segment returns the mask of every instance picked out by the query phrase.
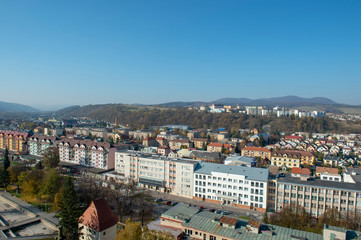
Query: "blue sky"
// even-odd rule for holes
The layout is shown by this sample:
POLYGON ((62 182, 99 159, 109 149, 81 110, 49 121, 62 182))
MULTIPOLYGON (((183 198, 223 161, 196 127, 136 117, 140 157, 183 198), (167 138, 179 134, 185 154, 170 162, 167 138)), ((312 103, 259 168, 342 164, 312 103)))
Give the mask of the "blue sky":
POLYGON ((0 78, 1 88, 0 101, 15 102, 41 107, 79 104, 116 103, 159 103, 173 101, 209 101, 225 97, 241 97, 256 98, 293 95, 304 97, 323 96, 342 103, 361 104, 361 1, 356 0, 298 1, 257 0, 217 1, 206 0, 178 1, 165 0, 139 1, 72 1, 0 0, 0 78))

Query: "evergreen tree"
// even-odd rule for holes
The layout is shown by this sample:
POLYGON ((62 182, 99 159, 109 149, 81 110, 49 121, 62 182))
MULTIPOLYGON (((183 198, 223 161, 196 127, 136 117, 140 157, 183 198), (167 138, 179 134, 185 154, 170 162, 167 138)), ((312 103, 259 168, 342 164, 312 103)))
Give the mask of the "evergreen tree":
POLYGON ((0 187, 4 188, 6 189, 10 183, 10 174, 8 170, 6 169, 4 169, 0 171, 0 187))
POLYGON ((79 239, 81 233, 78 225, 79 223, 79 217, 81 216, 82 212, 76 191, 75 192, 74 185, 72 179, 68 177, 66 180, 63 190, 61 198, 59 202, 60 214, 59 213, 60 218, 59 225, 59 233, 60 239, 66 239, 68 240, 79 239))
POLYGON ((3 159, 3 164, 4 170, 7 170, 10 166, 9 153, 7 148, 6 147, 3 159))

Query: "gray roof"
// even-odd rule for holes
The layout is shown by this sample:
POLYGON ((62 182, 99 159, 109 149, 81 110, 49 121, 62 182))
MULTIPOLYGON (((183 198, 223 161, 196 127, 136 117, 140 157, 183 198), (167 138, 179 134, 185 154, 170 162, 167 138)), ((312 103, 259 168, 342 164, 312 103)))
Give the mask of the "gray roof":
POLYGON ((219 221, 214 221, 214 219, 220 219, 222 215, 206 211, 201 211, 182 224, 184 227, 188 227, 200 230, 217 235, 223 236, 227 238, 243 240, 250 240, 257 239, 255 240, 272 239, 287 240, 291 239, 291 236, 302 237, 306 239, 313 240, 322 240, 323 238, 321 234, 319 234, 303 231, 272 225, 265 224, 261 225, 260 229, 260 233, 254 233, 247 231, 246 226, 247 228, 248 221, 238 220, 235 228, 232 228, 224 226, 220 226, 219 221), (269 233, 263 232, 261 231, 273 231, 273 236, 269 233))
POLYGON ((200 211, 201 210, 197 207, 194 207, 188 204, 187 204, 180 202, 175 206, 165 212, 160 216, 165 217, 169 217, 174 219, 178 219, 183 221, 187 220, 200 211))
POLYGON ((285 176, 281 177, 278 179, 278 183, 286 183, 300 185, 304 185, 312 187, 330 188, 340 190, 356 191, 359 192, 361 191, 361 185, 359 184, 351 183, 328 181, 312 178, 306 181, 296 177, 291 177, 291 175, 287 173, 285 176))
POLYGON ((258 168, 254 168, 239 166, 226 165, 213 163, 201 162, 195 170, 195 173, 211 175, 212 172, 219 172, 232 174, 239 175, 245 175, 248 180, 264 181, 268 181, 268 176, 269 174, 268 169, 258 168))

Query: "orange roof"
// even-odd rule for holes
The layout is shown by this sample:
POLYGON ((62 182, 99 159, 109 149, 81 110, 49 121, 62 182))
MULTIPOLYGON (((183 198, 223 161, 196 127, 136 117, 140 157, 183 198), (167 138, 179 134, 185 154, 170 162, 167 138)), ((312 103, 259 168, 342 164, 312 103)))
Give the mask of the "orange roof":
POLYGON ((291 173, 297 174, 310 176, 310 170, 307 168, 293 167, 291 173))
POLYGON ((229 148, 233 147, 229 144, 215 143, 211 143, 207 146, 216 147, 222 147, 223 146, 225 148, 229 148))
POLYGON ((220 223, 223 223, 231 225, 236 225, 238 221, 237 219, 232 217, 222 216, 221 220, 220 218, 220 223))
POLYGON ((115 225, 119 220, 119 219, 112 211, 104 198, 100 198, 91 202, 90 206, 89 206, 80 218, 80 223, 90 228, 99 232, 103 231, 115 225))
POLYGON ((285 136, 285 139, 295 139, 302 140, 303 138, 304 137, 289 135, 291 136, 285 136))
POLYGON ((320 167, 316 167, 316 173, 325 173, 338 174, 338 169, 336 168, 320 167))
POLYGON ((267 148, 261 147, 252 147, 249 146, 242 148, 242 150, 255 151, 270 152, 271 152, 271 150, 267 148))

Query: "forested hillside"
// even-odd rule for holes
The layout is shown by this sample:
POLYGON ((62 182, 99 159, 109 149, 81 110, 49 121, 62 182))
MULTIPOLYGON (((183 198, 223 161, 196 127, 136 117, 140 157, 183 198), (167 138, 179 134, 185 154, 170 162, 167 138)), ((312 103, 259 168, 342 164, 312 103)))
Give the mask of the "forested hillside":
POLYGON ((223 127, 232 132, 236 131, 241 128, 256 128, 261 129, 264 125, 269 125, 272 132, 292 132, 296 131, 313 132, 333 132, 356 133, 361 133, 361 126, 360 122, 346 123, 327 118, 316 119, 312 118, 306 118, 284 117, 278 118, 274 116, 267 117, 263 116, 249 116, 245 114, 237 113, 219 113, 219 114, 204 112, 199 112, 195 110, 190 110, 182 108, 174 108, 170 109, 116 104, 108 104, 106 105, 90 105, 82 107, 75 107, 62 110, 57 112, 57 114, 66 117, 89 117, 95 120, 101 120, 113 122, 117 119, 117 123, 123 124, 127 124, 133 129, 147 128, 153 126, 159 126, 167 124, 182 124, 189 125, 193 128, 208 128, 215 129, 219 127, 223 127))

